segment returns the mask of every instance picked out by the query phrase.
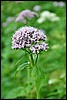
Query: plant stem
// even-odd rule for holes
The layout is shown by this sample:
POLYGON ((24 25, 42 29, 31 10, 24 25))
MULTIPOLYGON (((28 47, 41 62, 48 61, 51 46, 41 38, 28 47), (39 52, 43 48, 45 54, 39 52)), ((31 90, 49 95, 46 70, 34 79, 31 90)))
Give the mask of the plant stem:
MULTIPOLYGON (((37 99, 40 99, 40 95, 39 86, 37 80, 35 80, 36 89, 37 99)), ((37 66, 35 67, 38 69, 37 66)), ((37 72, 36 75, 38 74, 37 72)), ((38 70, 36 71, 38 72, 38 70)))
POLYGON ((34 63, 33 56, 31 53, 31 59, 32 67, 34 67, 34 63))
POLYGON ((30 86, 30 68, 27 67, 27 74, 28 82, 28 86, 30 86))
MULTIPOLYGON (((27 78, 28 88, 30 88, 30 69, 31 68, 27 67, 27 78)), ((31 98, 29 97, 29 93, 28 91, 27 98, 27 99, 31 98)))
MULTIPOLYGON (((27 67, 27 81, 28 81, 28 87, 30 87, 30 76, 31 76, 31 69, 30 69, 31 67, 33 67, 33 63, 35 62, 33 61, 33 56, 32 56, 33 55, 28 53, 28 61, 30 62, 30 66, 27 67), (30 67, 30 68, 29 68, 30 67)), ((27 95, 28 99, 30 98, 29 93, 28 96, 27 95)))
MULTIPOLYGON (((28 59, 30 63, 30 67, 33 67, 34 62, 33 59, 32 54, 30 54, 32 55, 28 54, 28 59)), ((27 67, 28 79, 28 85, 30 85, 30 73, 31 75, 30 69, 31 68, 27 67)))
POLYGON ((37 94, 37 99, 40 99, 40 95, 38 91, 37 94))
POLYGON ((35 63, 35 67, 37 65, 38 55, 37 53, 37 55, 35 63))
MULTIPOLYGON (((37 68, 36 64, 37 65, 38 56, 37 54, 36 60, 34 65, 34 62, 33 55, 28 53, 28 60, 30 63, 30 67, 34 67, 33 68, 36 66, 37 68)), ((27 67, 27 77, 28 83, 28 87, 30 87, 30 81, 31 71, 29 67, 27 67)), ((37 99, 40 99, 40 94, 38 90, 37 82, 35 80, 36 86, 37 99)), ((28 94, 28 100, 30 98, 28 94)), ((38 74, 38 73, 37 72, 37 74, 38 74)))

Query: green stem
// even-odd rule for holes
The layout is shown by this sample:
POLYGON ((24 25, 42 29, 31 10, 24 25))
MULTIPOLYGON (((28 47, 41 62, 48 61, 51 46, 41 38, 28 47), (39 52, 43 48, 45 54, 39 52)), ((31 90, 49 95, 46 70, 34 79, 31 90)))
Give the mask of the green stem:
MULTIPOLYGON (((31 72, 29 67, 30 67, 32 66, 28 66, 27 69, 27 77, 28 89, 30 86, 30 80, 31 72)), ((31 64, 30 60, 30 56, 28 54, 28 60, 31 64)), ((28 100, 30 98, 28 93, 27 98, 28 100)))
MULTIPOLYGON (((30 63, 30 67, 35 67, 36 66, 37 67, 36 63, 37 65, 38 56, 37 54, 36 60, 34 65, 34 62, 33 55, 29 53, 28 54, 28 60, 30 63)), ((30 88, 30 81, 31 71, 29 67, 27 67, 27 75, 28 85, 30 88)), ((35 80, 36 86, 37 99, 40 99, 40 94, 38 90, 37 82, 35 80)), ((29 94, 28 97, 29 99, 29 94)))
POLYGON ((30 68, 27 67, 27 76, 28 82, 28 86, 30 86, 30 68))
MULTIPOLYGON (((28 59, 30 63, 30 67, 33 67, 33 63, 34 63, 33 59, 32 54, 30 54, 32 55, 28 54, 28 59)), ((28 85, 30 85, 30 73, 31 75, 30 69, 31 68, 27 67, 28 79, 28 85)))
POLYGON ((26 22, 27 26, 29 26, 29 22, 28 18, 26 18, 27 22, 27 24, 26 22))
MULTIPOLYGON (((30 88, 30 68, 27 67, 27 78, 28 88, 30 88)), ((31 98, 29 97, 29 93, 28 91, 27 98, 27 99, 31 98)))
MULTIPOLYGON (((40 93, 39 88, 37 82, 37 80, 35 81, 36 87, 37 99, 40 99, 40 93)), ((36 64, 37 72, 38 72, 38 68, 36 64)), ((39 73, 37 73, 37 74, 38 74, 39 73)))
POLYGON ((37 99, 40 99, 40 95, 38 91, 37 94, 37 99))
POLYGON ((31 53, 31 57, 32 65, 34 68, 34 63, 33 56, 31 53))
MULTIPOLYGON (((34 66, 33 64, 34 64, 33 58, 32 54, 28 53, 28 61, 30 62, 30 66, 27 67, 27 77, 28 83, 28 87, 30 87, 30 82, 31 70, 30 68, 34 66)), ((29 99, 29 94, 28 97, 29 99)))
POLYGON ((37 53, 37 55, 35 63, 35 67, 37 65, 38 55, 37 53))

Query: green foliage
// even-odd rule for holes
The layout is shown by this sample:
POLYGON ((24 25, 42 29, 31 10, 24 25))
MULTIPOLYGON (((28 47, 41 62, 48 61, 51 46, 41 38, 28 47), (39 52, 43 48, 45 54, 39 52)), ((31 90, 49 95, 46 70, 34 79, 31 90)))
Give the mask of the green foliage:
POLYGON ((19 71, 23 70, 26 66, 29 66, 28 62, 26 62, 22 64, 17 68, 16 72, 19 71))
POLYGON ((10 99, 10 98, 14 99, 18 98, 27 98, 29 94, 29 98, 36 98, 36 90, 35 85, 37 86, 37 91, 39 91, 40 95, 41 98, 52 99, 65 99, 66 97, 66 59, 66 5, 63 7, 57 7, 53 6, 53 1, 25 1, 18 3, 17 3, 13 1, 5 2, 7 1, 2 1, 1 4, 1 45, 2 43, 1 48, 1 98, 10 99), (41 10, 37 13, 39 14, 43 11, 45 10, 49 10, 51 12, 55 13, 60 17, 60 21, 56 22, 52 22, 46 21, 40 24, 37 23, 37 19, 39 18, 32 19, 29 23, 30 26, 36 27, 40 29, 42 29, 46 31, 47 39, 48 39, 47 41, 49 44, 49 48, 47 52, 44 52, 40 55, 38 57, 37 67, 31 68, 31 72, 32 70, 30 81, 31 81, 30 88, 27 84, 27 71, 26 67, 27 63, 24 62, 27 62, 27 57, 24 51, 22 50, 12 50, 11 45, 12 47, 11 41, 12 43, 12 38, 11 38, 13 34, 19 27, 24 26, 24 24, 13 21, 9 23, 4 27, 2 26, 3 22, 6 22, 7 18, 10 17, 14 17, 16 18, 21 11, 27 9, 33 10, 33 8, 35 5, 39 5, 41 6, 41 10), (15 77, 16 79, 14 80, 14 74, 17 68, 19 70, 23 68, 23 70, 17 72, 16 76, 15 77), (36 82, 37 83, 34 83, 34 78, 36 82), (21 63, 25 63, 25 67, 24 64, 21 63))

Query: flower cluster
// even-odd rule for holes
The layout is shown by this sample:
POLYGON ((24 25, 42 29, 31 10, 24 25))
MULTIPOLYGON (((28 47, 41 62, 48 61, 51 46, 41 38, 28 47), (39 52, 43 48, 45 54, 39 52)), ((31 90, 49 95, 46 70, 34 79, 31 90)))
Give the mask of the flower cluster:
POLYGON ((26 27, 22 27, 16 31, 12 38, 12 48, 14 49, 18 49, 22 48, 20 49, 28 48, 34 53, 39 53, 40 50, 46 50, 48 47, 49 46, 45 43, 41 41, 45 41, 46 40, 46 36, 43 31, 39 30, 36 28, 29 26, 30 27, 24 26, 26 27))
POLYGON ((18 16, 16 19, 17 22, 23 22, 25 24, 26 23, 26 19, 30 19, 38 15, 37 14, 37 13, 34 12, 30 10, 26 9, 27 10, 22 11, 18 16))
POLYGON ((37 44, 35 45, 30 47, 30 50, 34 53, 39 53, 39 51, 43 51, 43 50, 47 51, 47 48, 50 48, 47 46, 49 45, 43 42, 39 43, 41 44, 37 44))
POLYGON ((56 1, 54 2, 53 3, 54 6, 63 7, 65 6, 65 3, 61 1, 59 2, 56 1))
POLYGON ((41 23, 47 20, 52 21, 50 22, 58 21, 61 19, 54 13, 52 13, 48 11, 44 11, 40 14, 40 18, 36 21, 39 23, 41 23))

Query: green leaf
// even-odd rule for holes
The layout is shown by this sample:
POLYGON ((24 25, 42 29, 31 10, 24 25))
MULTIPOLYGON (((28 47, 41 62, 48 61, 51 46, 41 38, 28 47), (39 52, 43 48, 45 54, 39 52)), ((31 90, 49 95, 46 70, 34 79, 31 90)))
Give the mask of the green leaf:
POLYGON ((28 65, 30 64, 27 62, 22 64, 17 68, 16 72, 22 70, 28 65))
POLYGON ((9 91, 10 92, 6 94, 5 99, 10 99, 8 98, 13 99, 20 97, 26 96, 27 94, 26 89, 23 87, 17 87, 12 89, 9 91))
MULTIPOLYGON (((16 69, 16 70, 14 75, 15 77, 17 72, 22 70, 30 64, 29 62, 26 62, 22 64, 16 69)), ((14 79, 15 81, 15 78, 14 79)))
POLYGON ((22 58, 20 59, 19 59, 15 65, 16 66, 23 58, 22 58))
POLYGON ((15 77, 17 72, 22 70, 30 64, 29 62, 26 62, 22 64, 16 69, 14 76, 14 80, 15 82, 15 77))

